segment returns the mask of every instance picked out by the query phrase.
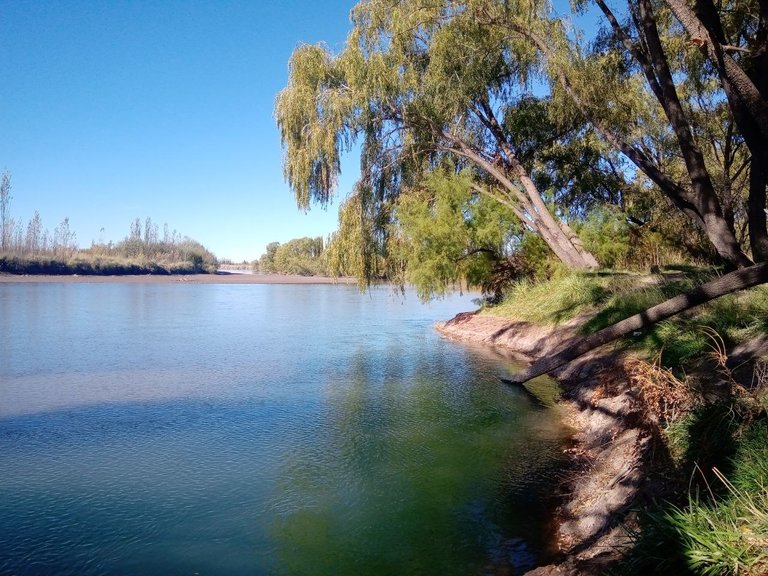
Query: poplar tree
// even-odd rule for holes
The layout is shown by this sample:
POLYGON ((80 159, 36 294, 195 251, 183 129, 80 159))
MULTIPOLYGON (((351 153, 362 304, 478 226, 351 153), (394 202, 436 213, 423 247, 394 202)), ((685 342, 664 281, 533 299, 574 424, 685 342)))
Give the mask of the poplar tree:
POLYGON ((28 222, 25 240, 25 247, 27 252, 32 254, 40 252, 43 250, 43 227, 41 218, 38 211, 35 211, 33 218, 28 222))
POLYGON ((12 234, 12 222, 10 214, 11 190, 11 183, 10 174, 6 168, 0 178, 0 248, 4 252, 10 249, 10 245, 12 234))

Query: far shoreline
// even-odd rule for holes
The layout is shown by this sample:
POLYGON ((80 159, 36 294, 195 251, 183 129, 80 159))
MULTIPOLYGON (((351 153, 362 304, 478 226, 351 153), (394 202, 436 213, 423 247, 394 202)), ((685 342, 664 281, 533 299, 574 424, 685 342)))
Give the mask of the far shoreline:
POLYGON ((336 278, 323 276, 312 276, 269 274, 251 274, 220 272, 213 274, 178 274, 174 275, 156 274, 130 275, 88 275, 66 274, 58 275, 10 274, 0 272, 0 284, 5 283, 115 283, 148 284, 182 283, 193 284, 302 284, 356 284, 356 279, 345 277, 336 278))

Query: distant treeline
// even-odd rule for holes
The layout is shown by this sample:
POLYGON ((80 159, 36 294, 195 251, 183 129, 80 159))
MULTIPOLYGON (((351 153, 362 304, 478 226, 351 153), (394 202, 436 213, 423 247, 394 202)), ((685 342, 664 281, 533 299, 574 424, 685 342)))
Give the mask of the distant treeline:
POLYGON ((27 224, 12 218, 10 210, 11 194, 10 176, 6 170, 0 181, 0 272, 19 274, 74 274, 91 275, 154 274, 186 274, 215 272, 217 264, 215 256, 200 243, 173 231, 165 224, 161 235, 158 225, 148 217, 143 222, 138 218, 131 223, 129 234, 119 242, 93 242, 90 248, 82 249, 78 247, 76 236, 70 229, 69 218, 65 218, 51 233, 43 226, 41 217, 37 211, 27 224))
POLYGON ((254 268, 263 273, 289 274, 307 276, 324 276, 329 274, 324 249, 324 242, 322 237, 311 238, 304 237, 291 240, 284 244, 273 242, 267 245, 266 252, 258 261, 254 262, 254 268))

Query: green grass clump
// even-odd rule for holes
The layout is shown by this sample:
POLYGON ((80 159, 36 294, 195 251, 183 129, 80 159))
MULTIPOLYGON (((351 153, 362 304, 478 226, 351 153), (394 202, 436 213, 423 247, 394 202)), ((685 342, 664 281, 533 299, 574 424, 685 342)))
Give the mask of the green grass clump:
POLYGON ((652 327, 642 336, 641 344, 648 354, 654 356, 661 355, 662 363, 667 366, 683 367, 710 354, 723 344, 732 345, 768 332, 768 287, 762 286, 736 294, 725 296, 695 309, 689 313, 663 321, 652 327))
POLYGON ((734 469, 730 480, 722 474, 715 471, 726 492, 724 497, 702 505, 700 499, 692 497, 687 508, 674 508, 665 514, 666 520, 681 542, 688 566, 696 573, 704 575, 737 574, 765 574, 768 570, 768 426, 763 421, 751 428, 742 441, 734 459, 734 469))
POLYGON ((568 320, 583 312, 599 306, 616 291, 618 286, 631 284, 635 276, 621 273, 610 274, 584 273, 573 272, 558 274, 546 281, 538 282, 527 279, 518 282, 509 290, 500 304, 487 309, 489 314, 517 320, 550 325, 557 324, 568 320))
MULTIPOLYGON (((685 574, 706 576, 723 575, 763 575, 768 573, 768 423, 763 419, 747 427, 736 443, 736 450, 727 464, 731 469, 727 475, 716 468, 710 468, 711 478, 701 487, 692 490, 685 505, 665 505, 643 515, 643 529, 630 535, 635 539, 634 549, 616 573, 625 575, 644 574, 685 574)), ((704 468, 697 468, 695 474, 704 476, 704 468)))

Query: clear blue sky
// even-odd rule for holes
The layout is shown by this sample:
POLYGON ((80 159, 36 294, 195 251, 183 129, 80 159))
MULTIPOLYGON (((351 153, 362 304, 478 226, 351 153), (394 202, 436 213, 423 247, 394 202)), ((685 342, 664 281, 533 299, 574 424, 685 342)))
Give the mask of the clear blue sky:
MULTIPOLYGON (((349 12, 355 1, 169 0, 32 1, 0 0, 0 169, 7 168, 12 175, 12 216, 25 224, 38 209, 45 227, 51 231, 67 216, 81 248, 95 240, 118 241, 128 234, 131 220, 148 218, 199 241, 220 257, 237 261, 259 258, 268 242, 327 234, 336 228, 337 206, 300 212, 282 176, 280 141, 273 117, 274 96, 286 83, 288 58, 298 43, 324 41, 338 51, 349 29, 349 12)), ((356 177, 356 160, 344 163, 340 191, 342 197, 348 193, 356 177)))

